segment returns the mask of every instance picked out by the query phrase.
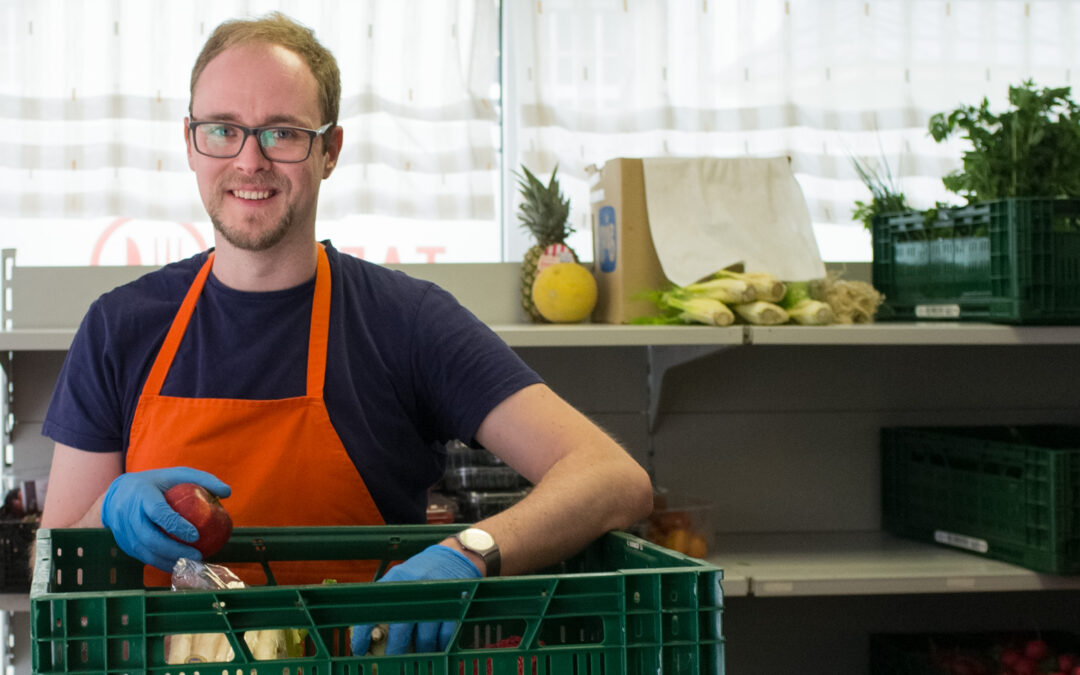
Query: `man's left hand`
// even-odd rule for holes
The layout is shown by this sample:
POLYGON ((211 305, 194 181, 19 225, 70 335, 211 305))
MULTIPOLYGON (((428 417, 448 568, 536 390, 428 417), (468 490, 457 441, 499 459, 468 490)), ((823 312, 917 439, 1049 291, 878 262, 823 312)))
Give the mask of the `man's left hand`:
MULTIPOLYGON (((475 564, 460 552, 444 545, 437 544, 431 546, 389 570, 378 582, 461 579, 477 578, 482 576, 475 564)), ((406 623, 390 624, 385 654, 407 654, 415 628, 415 653, 431 652, 444 650, 454 633, 456 622, 427 622, 418 624, 406 623)), ((353 654, 359 656, 368 653, 372 625, 353 626, 351 645, 353 654)))

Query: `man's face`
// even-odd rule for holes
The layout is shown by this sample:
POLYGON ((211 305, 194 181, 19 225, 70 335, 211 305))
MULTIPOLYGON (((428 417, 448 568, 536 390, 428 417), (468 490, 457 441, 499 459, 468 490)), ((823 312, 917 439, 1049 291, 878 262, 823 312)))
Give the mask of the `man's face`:
MULTIPOLYGON (((217 231, 228 244, 244 250, 267 250, 287 237, 314 238, 315 219, 320 181, 329 176, 336 164, 341 144, 340 127, 315 140, 308 160, 298 163, 272 162, 262 155, 255 136, 248 137, 238 157, 223 159, 198 154, 185 119, 185 134, 189 164, 195 173, 203 203, 217 231)), ((250 127, 282 125, 316 129, 322 125, 317 83, 309 68, 298 55, 278 45, 250 44, 229 48, 214 58, 201 73, 193 92, 192 121, 232 122, 250 127)))

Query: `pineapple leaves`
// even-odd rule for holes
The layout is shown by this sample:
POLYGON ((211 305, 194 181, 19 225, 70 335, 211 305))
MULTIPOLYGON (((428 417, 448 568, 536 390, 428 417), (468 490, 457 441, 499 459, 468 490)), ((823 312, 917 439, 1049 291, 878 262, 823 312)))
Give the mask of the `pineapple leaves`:
POLYGON ((522 173, 514 172, 518 179, 519 192, 522 197, 518 215, 521 227, 527 230, 535 237, 537 244, 543 247, 564 241, 574 230, 569 223, 570 201, 562 195, 557 177, 558 165, 554 168, 547 186, 523 164, 522 173))

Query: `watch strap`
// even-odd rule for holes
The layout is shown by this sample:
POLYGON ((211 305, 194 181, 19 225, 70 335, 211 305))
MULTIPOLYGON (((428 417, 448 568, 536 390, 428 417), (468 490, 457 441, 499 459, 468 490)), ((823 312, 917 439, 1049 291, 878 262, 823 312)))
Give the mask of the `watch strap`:
POLYGON ((485 567, 485 576, 490 577, 498 576, 501 568, 501 554, 498 545, 494 543, 494 538, 487 532, 478 528, 468 528, 454 535, 455 540, 466 550, 476 554, 484 561, 485 567), (462 535, 469 530, 476 530, 485 534, 491 539, 492 545, 487 548, 480 548, 474 545, 470 545, 462 535))

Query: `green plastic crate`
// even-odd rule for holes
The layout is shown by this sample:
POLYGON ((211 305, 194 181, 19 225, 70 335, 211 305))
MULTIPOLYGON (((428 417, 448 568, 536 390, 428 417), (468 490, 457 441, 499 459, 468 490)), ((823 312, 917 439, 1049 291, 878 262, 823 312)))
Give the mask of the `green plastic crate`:
MULTIPOLYGON (((536 674, 723 673, 721 569, 623 533, 609 533, 570 560, 542 574, 467 580, 290 586, 262 586, 220 591, 175 591, 142 588, 142 565, 119 551, 108 530, 40 529, 31 598, 32 665, 35 673, 169 673, 173 675, 419 674, 434 675, 536 674), (446 650, 434 653, 355 657, 347 654, 347 630, 351 625, 438 620, 460 622, 446 650), (231 662, 216 664, 165 665, 164 636, 177 633, 225 633, 237 657, 231 662), (305 657, 255 662, 241 637, 246 630, 301 627, 307 630, 305 657), (491 644, 512 636, 522 638, 517 647, 491 648, 491 644)), ((401 560, 461 529, 460 524, 333 528, 238 528, 214 562, 256 562, 270 565, 280 560, 401 560)))
POLYGON ((1019 426, 1015 427, 979 427, 887 428, 882 430, 882 528, 897 535, 940 543, 1042 572, 1061 574, 1080 574, 1080 426, 1019 426))
POLYGON ((876 317, 880 320, 954 320, 1020 324, 1068 324, 1080 322, 1080 200, 1012 198, 983 202, 962 208, 941 210, 940 219, 928 228, 921 212, 890 214, 875 218, 872 231, 873 251, 873 284, 886 298, 876 317))

